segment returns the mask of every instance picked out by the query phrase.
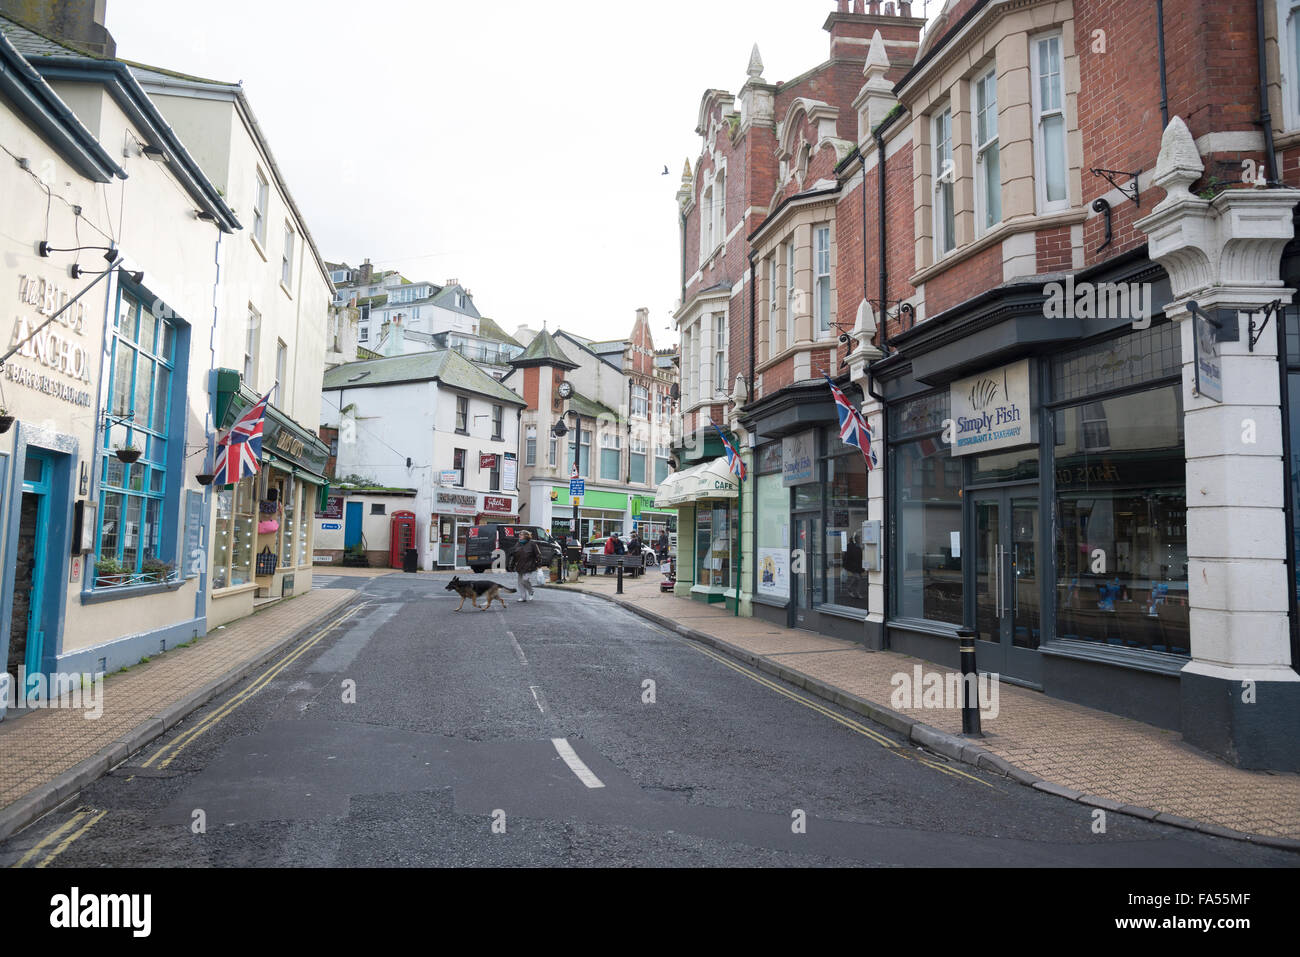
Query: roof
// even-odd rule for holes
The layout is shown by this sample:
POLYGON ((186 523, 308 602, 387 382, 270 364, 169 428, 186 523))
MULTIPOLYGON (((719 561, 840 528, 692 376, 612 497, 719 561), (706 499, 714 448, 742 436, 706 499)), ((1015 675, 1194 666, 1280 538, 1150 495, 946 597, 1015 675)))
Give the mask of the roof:
POLYGON ((100 57, 60 43, 27 25, 6 16, 0 16, 0 30, 15 48, 46 81, 61 79, 102 81, 116 103, 146 138, 164 150, 169 171, 201 209, 214 215, 220 229, 229 233, 242 227, 236 215, 185 147, 124 62, 113 58, 100 57))
POLYGON ((523 348, 523 344, 507 333, 492 319, 480 316, 479 323, 479 335, 483 337, 523 348))
POLYGON ((352 388, 366 388, 404 383, 434 380, 449 388, 479 394, 504 403, 523 407, 527 405, 520 396, 506 388, 455 351, 443 350, 352 362, 334 367, 324 374, 322 391, 352 388))
POLYGON ((127 175, 93 135, 0 30, 0 90, 28 120, 59 152, 62 157, 82 175, 97 182, 108 183, 115 177, 126 179, 127 175))
MULTIPOLYGON (((622 372, 621 363, 617 364, 610 361, 607 355, 594 350, 592 340, 585 339, 561 329, 556 335, 567 339, 580 349, 590 354, 599 361, 604 363, 617 371, 622 372)), ((623 349, 619 349, 620 357, 623 349)))
POLYGON ((604 404, 589 398, 575 391, 568 401, 568 410, 584 417, 596 418, 603 415, 617 417, 617 412, 604 404))
POLYGON ((554 338, 548 331, 544 330, 536 335, 524 353, 511 361, 511 366, 518 367, 540 365, 552 365, 567 369, 578 369, 578 365, 570 360, 559 347, 554 338))

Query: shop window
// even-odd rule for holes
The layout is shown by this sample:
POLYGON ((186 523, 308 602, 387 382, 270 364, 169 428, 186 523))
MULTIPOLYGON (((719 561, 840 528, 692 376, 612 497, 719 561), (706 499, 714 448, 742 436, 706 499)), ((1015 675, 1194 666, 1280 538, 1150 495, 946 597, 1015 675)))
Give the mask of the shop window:
MULTIPOLYGON (((784 485, 781 473, 778 471, 757 475, 755 510, 763 519, 756 523, 756 557, 758 577, 758 595, 778 600, 788 599, 790 583, 789 552, 791 548, 789 526, 789 491, 784 485)), ((779 452, 781 443, 772 443, 779 452)))
POLYGON ((1066 401, 1081 399, 1102 392, 1139 386, 1157 379, 1181 375, 1181 346, 1177 326, 1171 322, 1158 322, 1143 330, 1135 330, 1117 338, 1087 345, 1054 358, 1052 365, 1053 401, 1066 401))
POLYGON ((1181 656, 1189 655, 1188 569, 1185 470, 1181 384, 1175 384, 1054 410, 1057 535, 1057 637, 1119 648, 1133 648, 1181 656), (1109 424, 1108 448, 1099 452, 1088 447, 1092 410, 1096 405, 1109 424))
POLYGON ((302 498, 300 505, 302 518, 298 527, 297 537, 298 549, 297 555, 299 567, 311 564, 310 560, 314 522, 309 518, 312 511, 312 504, 319 492, 317 486, 310 484, 302 484, 301 489, 302 498))
POLYGON ((895 616, 960 625, 963 620, 963 577, 959 546, 962 523, 962 492, 959 472, 943 465, 952 457, 941 439, 942 420, 948 416, 948 393, 944 391, 896 404, 891 410, 891 421, 898 424, 891 446, 891 575, 895 616), (916 438, 902 440, 909 432, 916 438))
MULTIPOLYGON (((826 548, 824 557, 825 593, 824 601, 828 604, 867 610, 868 582, 863 560, 862 525, 867 519, 867 463, 855 448, 848 453, 839 455, 827 460, 826 548)), ((838 442, 838 433, 828 436, 831 442, 838 442)))
POLYGON ((297 505, 298 485, 290 479, 286 479, 282 493, 282 506, 280 519, 281 531, 281 566, 290 568, 294 567, 296 555, 296 535, 298 531, 297 514, 297 505))
POLYGON ((176 338, 174 326, 123 293, 114 326, 108 391, 113 420, 104 426, 100 472, 101 499, 95 580, 99 587, 164 580, 173 573, 171 547, 164 548, 162 517, 168 486, 169 423, 172 397, 173 360, 176 338), (128 464, 118 459, 114 449, 128 446, 140 450, 138 461, 128 464))
POLYGON ((709 588, 726 589, 731 588, 731 573, 732 557, 735 553, 735 508, 722 503, 701 502, 696 511, 696 583, 709 588))
POLYGON ((232 486, 217 489, 215 496, 216 521, 214 526, 213 585, 214 590, 246 584, 252 580, 254 550, 258 517, 255 485, 255 477, 249 477, 232 486))

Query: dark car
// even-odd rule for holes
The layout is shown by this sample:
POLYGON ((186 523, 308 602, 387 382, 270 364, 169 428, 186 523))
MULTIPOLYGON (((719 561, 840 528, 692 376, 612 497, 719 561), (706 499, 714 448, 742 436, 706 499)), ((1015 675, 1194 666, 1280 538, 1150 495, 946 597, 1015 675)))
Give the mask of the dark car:
POLYGON ((466 549, 466 562, 475 574, 491 570, 493 552, 500 547, 505 556, 507 571, 514 571, 514 552, 519 542, 520 532, 527 531, 538 545, 542 566, 548 565, 559 555, 560 547, 545 530, 536 526, 505 524, 485 524, 469 528, 466 549))

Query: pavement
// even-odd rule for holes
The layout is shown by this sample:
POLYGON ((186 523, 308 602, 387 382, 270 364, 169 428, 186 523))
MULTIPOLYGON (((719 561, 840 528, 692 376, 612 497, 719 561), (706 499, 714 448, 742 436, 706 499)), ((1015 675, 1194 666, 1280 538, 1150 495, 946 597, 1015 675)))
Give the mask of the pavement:
POLYGON ((575 583, 545 587, 583 591, 612 601, 644 617, 902 733, 915 742, 948 757, 1011 777, 1022 784, 1091 806, 1216 835, 1300 850, 1300 774, 1242 770, 1187 744, 1178 733, 1000 682, 997 717, 982 716, 983 738, 962 737, 960 708, 917 707, 897 709, 890 707, 895 675, 943 671, 937 664, 890 651, 870 651, 857 644, 769 623, 660 591, 661 575, 652 571, 639 578, 624 577, 624 594, 617 596, 614 577, 587 575, 575 583))
POLYGON ((25 826, 170 729, 191 712, 232 685, 356 597, 348 588, 321 588, 275 604, 131 668, 104 677, 101 708, 40 708, 0 722, 0 839, 25 826), (87 719, 96 710, 102 710, 98 717, 87 719))

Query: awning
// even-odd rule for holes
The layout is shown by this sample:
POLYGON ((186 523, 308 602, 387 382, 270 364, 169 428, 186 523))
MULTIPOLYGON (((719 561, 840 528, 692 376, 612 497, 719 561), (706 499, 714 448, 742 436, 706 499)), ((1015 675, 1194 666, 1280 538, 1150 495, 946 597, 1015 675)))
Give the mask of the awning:
POLYGON ((729 470, 725 458, 718 459, 671 474, 657 489, 654 503, 657 508, 670 507, 705 499, 735 499, 738 494, 736 478, 729 470))

